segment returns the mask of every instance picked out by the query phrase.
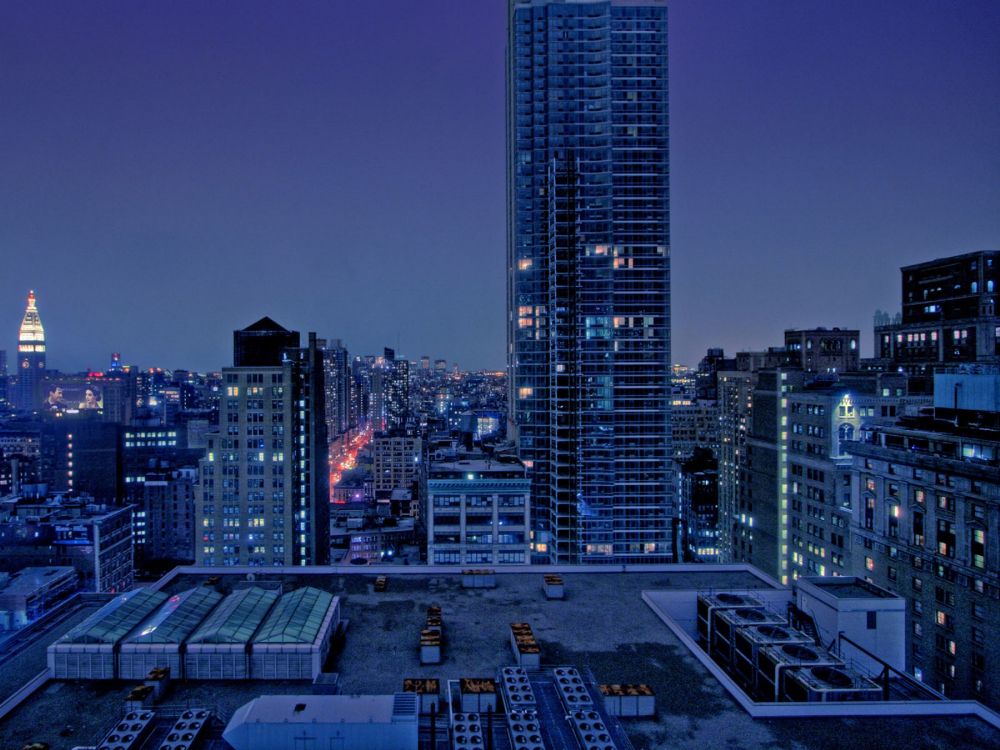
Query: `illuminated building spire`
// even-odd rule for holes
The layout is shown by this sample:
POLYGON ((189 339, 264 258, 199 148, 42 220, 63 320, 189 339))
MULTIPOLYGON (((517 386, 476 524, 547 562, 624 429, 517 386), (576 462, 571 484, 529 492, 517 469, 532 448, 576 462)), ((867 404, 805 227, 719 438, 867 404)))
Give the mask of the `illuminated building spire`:
POLYGON ((46 370, 46 356, 45 333, 36 304, 35 294, 33 290, 28 293, 27 304, 19 331, 18 344, 18 374, 14 397, 14 404, 18 409, 29 410, 36 408, 38 404, 37 400, 40 381, 46 370))
POLYGON ((26 310, 19 330, 19 349, 20 353, 29 352, 45 352, 45 339, 44 328, 41 322, 37 307, 34 291, 29 291, 26 310))

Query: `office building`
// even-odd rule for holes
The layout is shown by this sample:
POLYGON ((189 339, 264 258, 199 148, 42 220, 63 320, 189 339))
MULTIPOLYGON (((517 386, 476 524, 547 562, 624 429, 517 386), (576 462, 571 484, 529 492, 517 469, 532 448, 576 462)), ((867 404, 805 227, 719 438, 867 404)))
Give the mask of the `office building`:
POLYGON ((740 552, 734 548, 735 536, 732 532, 740 513, 740 495, 745 473, 746 447, 752 411, 753 389, 757 375, 751 371, 732 370, 718 372, 719 416, 718 474, 719 514, 720 533, 718 541, 720 561, 727 562, 737 559, 740 552))
POLYGON ((681 463, 690 458, 698 448, 710 450, 713 454, 717 452, 719 441, 719 426, 720 410, 717 402, 710 400, 687 400, 674 398, 671 409, 672 423, 672 445, 675 462, 681 463))
POLYGON ((709 348, 700 362, 694 375, 695 397, 700 400, 718 401, 718 372, 736 370, 736 358, 726 358, 723 348, 709 348))
POLYGON ((0 573, 0 633, 16 630, 32 623, 59 603, 75 593, 79 585, 79 576, 73 567, 27 567, 13 573, 0 573))
POLYGON ((7 361, 7 351, 0 349, 0 410, 5 409, 8 405, 8 378, 9 380, 7 361))
POLYGON ((286 350, 299 347, 300 339, 298 332, 288 330, 266 316, 244 329, 234 331, 234 348, 233 367, 270 367, 281 362, 283 354, 286 350))
POLYGON ((896 373, 846 375, 831 383, 819 381, 788 395, 788 414, 787 483, 776 484, 779 500, 787 503, 787 573, 793 580, 805 576, 851 575, 854 571, 852 556, 855 551, 849 531, 852 508, 850 485, 851 458, 846 449, 862 428, 893 423, 904 415, 916 415, 921 408, 931 406, 929 397, 909 393, 909 377, 896 373))
POLYGON ((0 501, 0 570, 15 572, 29 566, 70 566, 76 569, 84 589, 99 592, 119 592, 131 590, 134 582, 133 561, 132 507, 115 507, 95 503, 88 497, 67 498, 45 494, 25 495, 10 496, 0 501))
POLYGON ((135 418, 137 410, 138 392, 138 376, 134 369, 111 370, 102 380, 103 400, 103 420, 129 426, 135 418))
POLYGON ((529 525, 531 500, 530 483, 526 476, 524 465, 516 459, 490 460, 483 456, 471 456, 431 463, 428 476, 425 521, 427 532, 427 559, 429 564, 484 565, 526 564, 530 562, 529 525))
POLYGON ((394 434, 378 433, 371 440, 372 468, 372 488, 376 500, 389 500, 394 490, 410 490, 417 498, 425 475, 426 459, 424 441, 419 437, 398 433, 394 434))
POLYGON ((854 500, 855 574, 909 599, 907 669, 928 684, 951 698, 974 698, 994 708, 1000 707, 1000 683, 995 665, 1000 661, 1000 642, 995 636, 1000 616, 1000 547, 997 530, 1000 525, 1000 374, 993 368, 979 373, 949 372, 935 375, 933 415, 902 419, 896 424, 865 427, 845 449, 853 457, 852 494, 854 500))
POLYGON ((374 370, 376 358, 372 356, 356 356, 351 365, 352 377, 351 400, 351 411, 356 427, 363 430, 368 428, 381 429, 380 423, 375 425, 373 411, 373 392, 374 370))
POLYGON ((673 559, 675 510, 670 440, 670 296, 667 27, 666 2, 573 2, 510 0, 508 23, 508 359, 511 426, 509 432, 531 473, 535 556, 559 563, 663 562, 673 559))
POLYGON ((222 370, 225 392, 220 401, 219 430, 208 436, 208 451, 200 466, 200 489, 197 508, 199 537, 194 554, 199 565, 324 565, 329 553, 329 477, 322 352, 314 333, 309 334, 308 346, 299 348, 299 335, 265 317, 245 330, 235 332, 234 362, 244 363, 222 370))
POLYGON ((914 374, 929 374, 939 367, 963 363, 1000 364, 1000 320, 996 300, 1000 278, 1000 250, 967 253, 903 267, 901 271, 902 313, 895 316, 880 312, 875 315, 875 337, 876 357, 891 366, 902 368, 914 374))
POLYGON ((16 380, 12 401, 16 408, 27 411, 39 409, 41 405, 40 392, 40 383, 46 372, 46 355, 45 334, 36 303, 34 291, 29 291, 26 308, 19 331, 18 342, 18 363, 16 380))
POLYGON ((101 503, 123 505, 125 498, 122 427, 117 424, 98 421, 95 415, 81 415, 77 417, 71 416, 58 420, 51 430, 52 438, 55 442, 55 470, 49 480, 50 490, 90 495, 101 503))

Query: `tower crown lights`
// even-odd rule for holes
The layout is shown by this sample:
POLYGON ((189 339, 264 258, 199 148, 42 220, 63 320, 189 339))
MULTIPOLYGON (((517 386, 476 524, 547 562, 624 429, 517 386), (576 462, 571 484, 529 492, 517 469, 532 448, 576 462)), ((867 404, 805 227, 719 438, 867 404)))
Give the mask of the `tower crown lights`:
POLYGON ((36 304, 35 292, 32 290, 28 292, 27 304, 19 331, 19 351, 44 351, 45 333, 36 304), (29 345, 32 349, 23 349, 29 345))

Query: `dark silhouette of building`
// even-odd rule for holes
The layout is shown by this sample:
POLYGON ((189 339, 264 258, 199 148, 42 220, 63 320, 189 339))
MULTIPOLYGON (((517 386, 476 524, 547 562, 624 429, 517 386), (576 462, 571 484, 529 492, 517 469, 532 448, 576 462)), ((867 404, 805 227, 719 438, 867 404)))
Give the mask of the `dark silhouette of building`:
POLYGON ((300 339, 298 332, 288 330, 278 324, 270 318, 265 316, 245 329, 234 331, 234 367, 272 366, 281 362, 282 353, 287 349, 298 347, 300 339))
POLYGON ((963 363, 1000 364, 1000 319, 996 302, 1000 281, 1000 251, 979 251, 901 267, 902 314, 894 319, 886 313, 876 312, 874 329, 876 356, 893 367, 900 367, 914 374, 929 374, 939 367, 963 363))

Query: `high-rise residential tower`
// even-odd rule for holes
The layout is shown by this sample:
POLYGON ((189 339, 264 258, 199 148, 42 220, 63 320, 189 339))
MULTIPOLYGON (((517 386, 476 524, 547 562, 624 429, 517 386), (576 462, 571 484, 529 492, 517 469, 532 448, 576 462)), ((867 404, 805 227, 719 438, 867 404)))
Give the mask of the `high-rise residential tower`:
POLYGON ((328 342, 323 350, 327 432, 329 440, 333 441, 354 427, 351 417, 351 388, 352 382, 351 361, 347 350, 340 339, 335 339, 328 342))
POLYGON ((220 400, 219 431, 208 436, 208 451, 200 466, 201 482, 195 511, 199 537, 194 547, 198 565, 325 565, 329 555, 329 478, 323 378, 322 343, 310 332, 307 347, 299 347, 299 332, 289 331, 266 317, 247 328, 234 334, 234 361, 242 364, 222 370, 225 392, 220 400))
POLYGON ((12 400, 14 406, 19 409, 30 410, 39 407, 39 385, 46 371, 46 357, 45 334, 36 304, 35 291, 29 291, 26 308, 19 331, 18 348, 18 372, 12 400))
POLYGON ((400 430, 405 426, 408 414, 409 380, 409 362, 404 359, 397 359, 393 349, 385 348, 383 357, 376 360, 372 373, 373 419, 375 430, 389 432, 400 430))
POLYGON ((676 513, 672 486, 670 436, 670 287, 667 41, 667 10, 665 0, 509 0, 507 58, 508 170, 508 356, 512 433, 532 476, 534 555, 556 562, 654 562, 674 559, 676 513))

